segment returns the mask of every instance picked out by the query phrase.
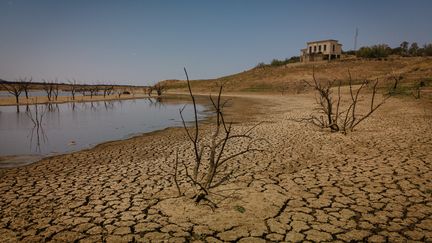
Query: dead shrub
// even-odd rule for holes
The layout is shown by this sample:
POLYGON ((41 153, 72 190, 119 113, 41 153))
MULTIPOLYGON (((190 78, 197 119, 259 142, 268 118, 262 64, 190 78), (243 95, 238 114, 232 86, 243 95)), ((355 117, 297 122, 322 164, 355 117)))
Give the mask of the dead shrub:
POLYGON ((263 152, 264 150, 258 143, 266 140, 262 139, 256 139, 250 134, 259 124, 256 125, 242 132, 234 131, 232 122, 226 122, 224 114, 224 108, 228 101, 222 101, 223 84, 219 87, 219 91, 216 99, 211 96, 209 97, 216 117, 210 133, 201 127, 198 119, 197 108, 195 97, 192 92, 191 86, 186 69, 184 69, 187 80, 187 84, 190 96, 193 104, 194 116, 193 127, 187 127, 183 114, 184 108, 180 110, 180 114, 187 137, 190 142, 193 153, 193 161, 185 161, 180 159, 177 152, 174 165, 173 181, 176 186, 179 196, 184 195, 179 178, 183 176, 182 181, 191 185, 194 191, 193 198, 197 204, 202 201, 209 202, 213 208, 218 206, 210 200, 209 195, 214 194, 213 189, 225 184, 242 173, 238 160, 240 156, 255 152, 263 152), (236 150, 232 149, 233 145, 239 145, 240 149, 236 150))
POLYGON ((342 100, 341 92, 342 82, 334 80, 323 83, 318 81, 315 76, 315 72, 313 70, 313 83, 305 81, 307 84, 315 90, 317 94, 316 101, 317 107, 316 112, 310 115, 310 117, 297 120, 300 121, 305 121, 321 128, 329 128, 333 132, 341 132, 345 134, 352 131, 361 123, 369 117, 380 107, 381 107, 390 96, 385 96, 380 102, 376 102, 378 80, 374 81, 364 80, 359 83, 357 88, 354 87, 352 78, 350 73, 348 70, 349 76, 348 84, 349 88, 349 100, 342 100), (367 88, 371 89, 371 95, 367 98, 369 101, 369 109, 364 113, 359 112, 358 105, 365 100, 360 99, 360 94, 367 88), (337 89, 337 93, 334 97, 334 89, 337 89))

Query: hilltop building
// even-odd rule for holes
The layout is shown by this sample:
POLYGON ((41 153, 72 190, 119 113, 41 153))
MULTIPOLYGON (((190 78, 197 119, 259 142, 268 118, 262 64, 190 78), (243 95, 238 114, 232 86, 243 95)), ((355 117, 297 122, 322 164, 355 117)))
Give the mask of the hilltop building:
POLYGON ((303 49, 301 49, 301 62, 309 62, 326 60, 339 59, 341 55, 342 49, 342 44, 339 44, 337 40, 334 40, 330 39, 328 40, 323 40, 319 41, 307 42, 307 48, 303 49))

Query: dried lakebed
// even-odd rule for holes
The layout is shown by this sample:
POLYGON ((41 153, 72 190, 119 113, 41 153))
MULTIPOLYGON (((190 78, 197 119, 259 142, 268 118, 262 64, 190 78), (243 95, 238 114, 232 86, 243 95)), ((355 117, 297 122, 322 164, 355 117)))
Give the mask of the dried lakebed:
MULTIPOLYGON (((275 241, 300 242, 334 241, 345 242, 357 241, 380 242, 432 241, 432 146, 431 107, 423 107, 420 102, 394 99, 387 103, 354 132, 346 136, 317 129, 306 124, 294 122, 288 118, 306 117, 313 110, 314 95, 263 97, 263 114, 256 115, 256 121, 236 123, 236 129, 248 129, 259 121, 263 122, 254 132, 253 136, 265 138, 273 145, 267 153, 246 156, 238 161, 242 174, 229 184, 218 188, 217 192, 226 196, 214 211, 204 204, 196 205, 189 197, 178 197, 172 178, 173 164, 178 149, 180 158, 186 161, 194 159, 189 143, 182 128, 172 128, 129 139, 105 144, 89 150, 48 158, 28 166, 10 169, 0 169, 0 229, 1 241, 10 242, 66 242, 162 242, 219 242, 224 241, 257 242, 275 241)), ((245 111, 251 106, 247 102, 239 111, 245 111)), ((234 151, 240 144, 230 147, 234 151)))

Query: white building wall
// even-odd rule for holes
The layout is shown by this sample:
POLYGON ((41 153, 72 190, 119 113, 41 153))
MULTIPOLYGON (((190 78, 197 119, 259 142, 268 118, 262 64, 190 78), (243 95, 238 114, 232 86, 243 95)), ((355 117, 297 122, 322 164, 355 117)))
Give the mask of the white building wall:
POLYGON ((319 54, 325 55, 329 55, 328 57, 330 60, 330 55, 335 56, 338 58, 340 57, 342 49, 341 48, 342 45, 337 42, 338 41, 329 40, 328 41, 307 43, 307 47, 305 51, 301 51, 302 55, 302 59, 303 61, 307 61, 320 60, 320 56, 319 54), (324 51, 324 46, 326 46, 326 47, 324 51), (317 55, 313 54, 318 54, 318 57, 317 55))

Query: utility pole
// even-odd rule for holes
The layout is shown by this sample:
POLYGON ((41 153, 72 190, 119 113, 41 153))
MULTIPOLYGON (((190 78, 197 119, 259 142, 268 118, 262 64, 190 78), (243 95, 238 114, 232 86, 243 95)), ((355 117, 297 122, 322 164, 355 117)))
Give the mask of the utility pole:
POLYGON ((354 51, 357 51, 357 46, 358 32, 358 28, 356 28, 355 36, 354 41, 354 51))

